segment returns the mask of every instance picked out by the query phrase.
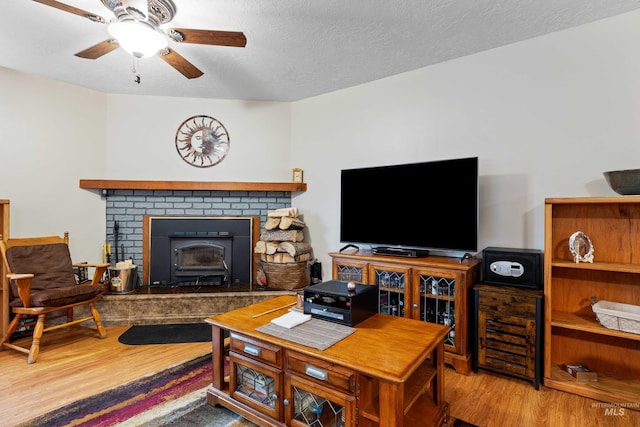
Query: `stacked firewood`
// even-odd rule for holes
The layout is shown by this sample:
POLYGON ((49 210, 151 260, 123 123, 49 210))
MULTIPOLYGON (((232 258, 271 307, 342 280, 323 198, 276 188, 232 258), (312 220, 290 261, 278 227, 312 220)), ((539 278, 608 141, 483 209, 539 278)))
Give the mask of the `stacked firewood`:
POLYGON ((273 210, 268 212, 268 217, 263 227, 259 241, 255 245, 254 252, 260 255, 260 260, 264 262, 275 263, 288 263, 308 261, 311 259, 312 248, 310 244, 304 241, 304 233, 303 231, 306 226, 305 222, 299 217, 299 212, 296 207, 273 210))

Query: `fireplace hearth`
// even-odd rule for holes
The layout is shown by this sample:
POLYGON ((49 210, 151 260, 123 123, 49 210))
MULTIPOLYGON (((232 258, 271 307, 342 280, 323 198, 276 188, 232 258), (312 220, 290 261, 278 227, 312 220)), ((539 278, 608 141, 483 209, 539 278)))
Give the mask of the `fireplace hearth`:
POLYGON ((144 216, 143 228, 143 284, 151 286, 225 286, 243 284, 251 284, 253 275, 253 259, 254 231, 259 224, 259 217, 227 217, 144 216))

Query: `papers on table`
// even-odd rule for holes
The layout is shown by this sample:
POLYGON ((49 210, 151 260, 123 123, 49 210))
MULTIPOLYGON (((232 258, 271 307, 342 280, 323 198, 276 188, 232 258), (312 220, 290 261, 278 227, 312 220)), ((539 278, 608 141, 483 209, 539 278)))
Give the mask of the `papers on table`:
POLYGON ((289 311, 288 313, 272 320, 271 323, 284 327, 289 329, 306 322, 311 319, 311 315, 307 314, 297 311, 289 311))

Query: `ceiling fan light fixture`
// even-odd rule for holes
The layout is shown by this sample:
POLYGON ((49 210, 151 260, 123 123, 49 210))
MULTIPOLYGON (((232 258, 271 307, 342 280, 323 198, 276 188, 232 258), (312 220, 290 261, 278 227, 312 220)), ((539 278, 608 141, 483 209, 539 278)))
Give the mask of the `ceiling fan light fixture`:
POLYGON ((109 33, 117 40, 119 44, 125 51, 138 58, 144 58, 152 56, 168 46, 168 42, 166 36, 159 32, 152 26, 146 22, 133 20, 128 20, 124 21, 120 21, 109 24, 108 29, 109 33))

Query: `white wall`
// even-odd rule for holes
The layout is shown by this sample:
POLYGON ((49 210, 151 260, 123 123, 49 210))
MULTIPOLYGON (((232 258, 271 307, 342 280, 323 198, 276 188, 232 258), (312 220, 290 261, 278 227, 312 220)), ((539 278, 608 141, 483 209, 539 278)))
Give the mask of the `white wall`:
MULTIPOLYGON (((604 180, 602 171, 640 167, 640 48, 640 11, 507 46, 352 88, 293 103, 292 164, 303 168, 310 189, 293 201, 305 215, 316 256, 323 262, 324 278, 330 278, 330 259, 326 253, 339 250, 339 170, 348 168, 472 156, 480 158, 480 250, 488 246, 543 249, 544 201, 545 197, 615 196, 604 180)), ((406 201, 418 218, 420 193, 417 188, 416 201, 406 201)))
POLYGON ((70 232, 70 248, 75 261, 100 262, 101 251, 98 242, 104 240, 105 220, 104 205, 97 195, 79 188, 79 179, 104 176, 105 137, 107 126, 105 111, 106 98, 104 94, 70 85, 17 72, 0 67, 0 199, 10 199, 10 235, 20 237, 50 235, 61 235, 66 231, 70 232))
POLYGON ((339 250, 339 171, 344 168, 431 160, 476 155, 480 157, 481 193, 480 249, 489 245, 534 248, 543 248, 543 206, 545 197, 596 196, 615 195, 603 180, 602 171, 639 167, 640 127, 640 11, 631 13, 340 91, 289 104, 177 98, 108 95, 0 68, 0 119, 2 134, 0 145, 0 198, 11 199, 11 234, 17 236, 72 231, 72 248, 94 249, 97 257, 104 234, 104 203, 95 192, 78 189, 80 178, 246 181, 289 181, 291 167, 302 167, 309 191, 294 196, 293 202, 304 215, 315 254, 323 263, 325 279, 330 277, 330 259, 326 253, 339 250), (191 167, 178 158, 174 144, 176 129, 185 118, 199 114, 214 116, 226 125, 233 143, 228 158, 209 170, 191 167))
POLYGON ((291 181, 290 156, 290 103, 278 103, 163 97, 108 95, 107 119, 108 118, 106 179, 174 180, 191 181, 291 181), (230 149, 224 160, 213 167, 199 168, 189 165, 179 157, 175 145, 176 131, 185 120, 196 115, 206 115, 215 118, 225 126, 230 140, 230 149))
POLYGON ((0 67, 0 119, 2 134, 0 145, 0 199, 9 199, 11 203, 10 235, 18 237, 70 233, 72 255, 75 261, 100 261, 102 255, 101 246, 105 238, 105 204, 98 191, 79 189, 79 179, 115 179, 225 181, 287 181, 291 180, 290 155, 290 103, 274 103, 159 97, 108 95, 78 87, 13 71, 0 67), (210 168, 197 168, 189 165, 178 156, 175 145, 176 131, 183 121, 195 115, 209 115, 222 122, 230 135, 231 146, 228 155, 220 164, 210 168))

